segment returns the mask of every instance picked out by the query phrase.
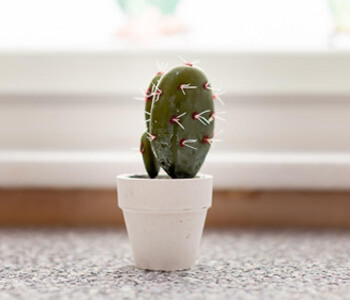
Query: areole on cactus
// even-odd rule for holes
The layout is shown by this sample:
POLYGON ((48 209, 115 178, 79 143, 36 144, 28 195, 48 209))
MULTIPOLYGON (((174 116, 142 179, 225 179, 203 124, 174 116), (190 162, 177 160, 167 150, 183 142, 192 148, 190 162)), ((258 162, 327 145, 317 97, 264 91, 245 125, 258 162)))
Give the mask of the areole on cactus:
POLYGON ((208 79, 202 70, 189 63, 175 67, 165 73, 158 73, 152 80, 146 94, 146 117, 147 131, 141 139, 141 150, 145 166, 149 175, 152 179, 157 176, 160 165, 171 178, 191 178, 195 177, 202 165, 210 148, 214 131, 214 97, 208 79))

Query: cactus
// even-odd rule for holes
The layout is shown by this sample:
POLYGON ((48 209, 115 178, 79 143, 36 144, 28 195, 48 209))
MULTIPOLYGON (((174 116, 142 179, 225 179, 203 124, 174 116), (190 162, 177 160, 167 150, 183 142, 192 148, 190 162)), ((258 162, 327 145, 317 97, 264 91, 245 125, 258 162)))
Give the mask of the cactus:
POLYGON ((141 143, 141 151, 143 155, 144 163, 149 176, 153 178, 157 176, 159 169, 159 164, 170 177, 175 178, 194 178, 202 165, 213 141, 214 121, 214 105, 213 101, 216 97, 213 93, 207 78, 203 71, 189 63, 185 63, 185 65, 178 66, 170 70, 164 74, 158 74, 154 77, 146 94, 146 112, 147 132, 142 136, 141 143))
POLYGON ((154 92, 158 83, 160 79, 164 72, 158 72, 154 77, 151 82, 146 92, 145 97, 145 118, 147 130, 141 137, 140 150, 146 170, 150 178, 154 178, 158 175, 160 167, 159 164, 154 155, 151 148, 150 141, 149 133, 151 109, 153 97, 154 92))
POLYGON ((214 122, 214 118, 212 118, 214 112, 213 95, 205 75, 200 69, 195 67, 190 64, 176 67, 164 74, 159 83, 154 97, 151 112, 151 118, 150 131, 152 139, 151 144, 154 153, 161 166, 171 178, 191 178, 195 176, 201 167, 210 148, 211 140, 213 136, 214 122))

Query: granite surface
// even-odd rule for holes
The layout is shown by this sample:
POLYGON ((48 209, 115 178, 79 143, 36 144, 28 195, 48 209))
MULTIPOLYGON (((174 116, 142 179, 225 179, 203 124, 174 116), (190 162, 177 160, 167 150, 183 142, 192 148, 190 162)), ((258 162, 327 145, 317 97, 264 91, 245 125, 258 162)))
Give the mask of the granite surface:
POLYGON ((350 299, 350 231, 275 231, 241 230, 207 231, 204 236, 201 256, 197 264, 192 270, 167 273, 138 270, 132 264, 131 251, 124 231, 115 229, 103 230, 38 230, 0 229, 0 299, 183 299, 344 299, 350 299))

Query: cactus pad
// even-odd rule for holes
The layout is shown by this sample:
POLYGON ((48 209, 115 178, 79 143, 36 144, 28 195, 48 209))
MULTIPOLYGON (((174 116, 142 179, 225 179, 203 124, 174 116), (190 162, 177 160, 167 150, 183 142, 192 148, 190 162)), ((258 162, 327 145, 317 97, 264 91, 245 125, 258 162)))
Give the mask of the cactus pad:
POLYGON ((153 100, 151 110, 151 117, 149 131, 149 137, 152 149, 158 161, 167 174, 173 178, 190 178, 195 177, 203 163, 206 156, 209 151, 214 128, 214 118, 212 117, 214 112, 213 95, 204 72, 198 68, 191 65, 184 65, 173 68, 162 76, 153 94, 153 100))
POLYGON ((142 136, 141 138, 140 151, 143 157, 143 161, 147 172, 150 178, 154 178, 158 175, 160 167, 158 162, 155 157, 152 151, 150 143, 150 139, 146 131, 142 136))

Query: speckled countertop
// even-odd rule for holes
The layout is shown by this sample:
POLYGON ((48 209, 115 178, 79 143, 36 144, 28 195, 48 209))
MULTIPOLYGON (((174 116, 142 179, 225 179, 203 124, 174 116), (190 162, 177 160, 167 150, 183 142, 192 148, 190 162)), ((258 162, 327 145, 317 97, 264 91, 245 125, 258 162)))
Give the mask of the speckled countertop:
POLYGON ((191 270, 168 273, 139 270, 132 266, 131 251, 124 231, 115 229, 103 230, 36 230, 0 229, 0 299, 182 299, 344 299, 350 299, 350 231, 275 231, 241 230, 207 231, 204 236, 201 256, 196 266, 191 270))

